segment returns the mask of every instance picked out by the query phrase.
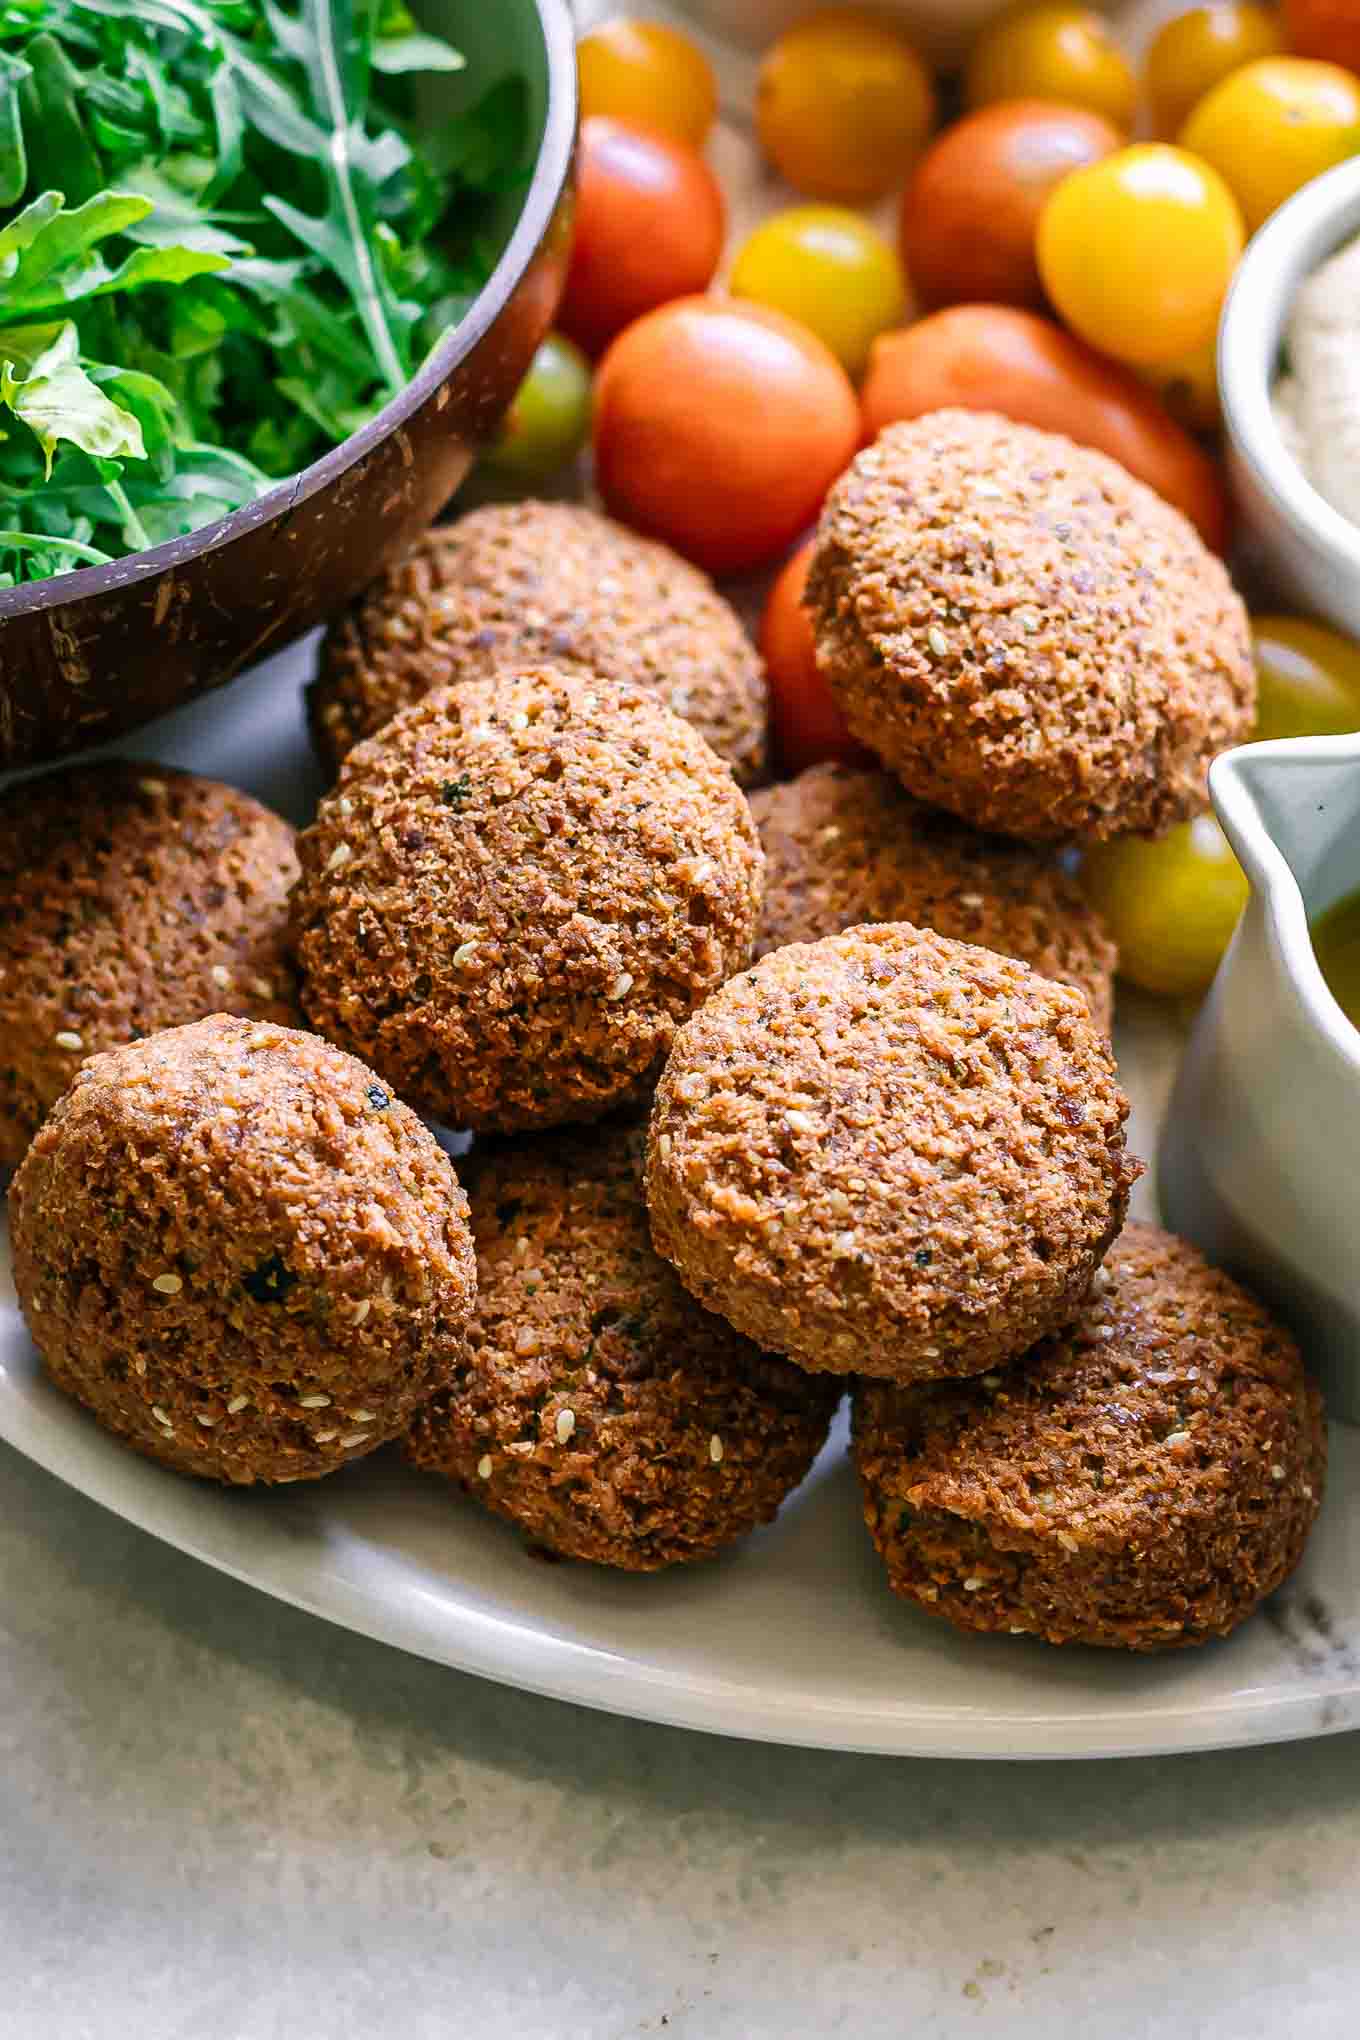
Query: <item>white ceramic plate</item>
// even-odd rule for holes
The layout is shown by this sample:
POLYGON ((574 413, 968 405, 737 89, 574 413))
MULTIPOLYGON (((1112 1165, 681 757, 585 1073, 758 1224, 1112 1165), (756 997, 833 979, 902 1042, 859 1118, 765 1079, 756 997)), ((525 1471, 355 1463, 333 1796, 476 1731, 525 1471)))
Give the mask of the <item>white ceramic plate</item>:
MULTIPOLYGON (((319 1483, 265 1493, 227 1493, 162 1471, 119 1446, 45 1383, 14 1304, 6 1244, 0 1238, 0 1437, 96 1501, 205 1562, 329 1620, 450 1665, 591 1706, 718 1732, 800 1744, 904 1754, 979 1757, 1106 1756, 1249 1744, 1360 1726, 1360 1431, 1335 1429, 1329 1497, 1303 1569, 1285 1592, 1227 1643, 1160 1660, 1046 1647, 1023 1639, 965 1639, 890 1597, 863 1527, 842 1424, 811 1478, 773 1527, 722 1561, 645 1579, 532 1560, 513 1533, 437 1482, 409 1472, 390 1454, 319 1483)), ((308 655, 294 651, 231 690, 159 725, 153 745, 128 748, 231 780, 301 817, 317 790, 302 730, 297 691, 308 655)), ((1153 1008, 1122 1017, 1120 1060, 1135 1107, 1132 1146, 1149 1155, 1179 1039, 1153 1008)))

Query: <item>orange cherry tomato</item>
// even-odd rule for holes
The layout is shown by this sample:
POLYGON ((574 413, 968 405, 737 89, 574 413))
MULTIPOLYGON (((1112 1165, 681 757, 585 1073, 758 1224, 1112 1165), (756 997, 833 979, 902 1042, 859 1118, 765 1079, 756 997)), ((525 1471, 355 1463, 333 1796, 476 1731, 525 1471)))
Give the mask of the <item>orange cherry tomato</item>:
POLYGON ((831 761, 868 766, 874 756, 852 737, 817 665, 814 628, 802 599, 817 540, 810 538, 792 555, 772 585, 762 617, 759 639, 769 678, 772 746, 778 767, 791 776, 818 762, 831 761))
POLYGON ((1360 74, 1360 10, 1353 0, 1285 0, 1283 9, 1285 33, 1289 48, 1299 55, 1332 62, 1360 74))
POLYGON ((772 46, 762 62, 757 83, 756 122, 761 144, 773 164, 794 188, 811 197, 854 203, 881 196, 896 185, 919 153, 935 121, 935 95, 928 71, 901 31, 872 7, 838 6, 821 9, 793 27, 772 46))
POLYGON ((872 439, 890 422, 950 406, 993 411, 1026 424, 1061 433, 1108 454, 1188 516, 1211 547, 1222 552, 1227 536, 1226 495, 1217 465, 1134 375, 1103 358, 1051 322, 1024 310, 972 304, 944 310, 875 342, 861 396, 864 434, 872 439))
POLYGON ((703 146, 716 114, 718 93, 714 73, 705 55, 688 36, 660 22, 619 17, 607 21, 581 39, 577 51, 581 117, 604 115, 658 129, 695 148, 703 146))
POLYGON ((598 354, 625 325, 658 305, 708 287, 720 259, 725 231, 725 206, 717 179, 698 153, 662 134, 599 116, 584 121, 580 135, 574 241, 564 296, 558 326, 590 354, 598 354))
POLYGON ((1038 218, 1049 193, 1064 176, 1117 150, 1123 144, 1119 131, 1099 115, 1042 101, 1028 100, 991 105, 965 117, 933 142, 906 188, 901 215, 901 252, 912 284, 926 303, 941 304, 973 300, 1039 305, 1044 300, 1034 247, 1038 218))
POLYGON ((1242 216, 1231 190, 1215 169, 1182 147, 1139 143, 1073 173, 1055 188, 1044 205, 1037 232, 1038 263, 1047 294, 1063 321, 1091 345, 1128 363, 1152 366, 1194 351, 1214 336, 1224 296, 1245 242, 1242 216))
POLYGON ((1087 108, 1126 130, 1132 124, 1138 89, 1133 72, 1113 38, 1108 21, 1092 7, 1079 4, 1033 4, 1024 0, 979 33, 968 61, 965 77, 966 102, 973 108, 1005 100, 1036 98, 1087 108))
POLYGON ((744 572, 778 557, 815 518, 827 489, 852 458, 859 442, 859 410, 852 384, 829 350, 808 330, 771 308, 715 297, 691 297, 663 307, 631 325, 615 340, 598 369, 595 390, 594 441, 597 483, 608 507, 626 522, 667 541, 710 573, 744 572))
POLYGON ((1285 45, 1277 10, 1245 0, 1213 0, 1213 4, 1195 6, 1167 22, 1152 43, 1146 60, 1145 83, 1153 119, 1160 133, 1174 137, 1198 101, 1231 73, 1256 59, 1279 53, 1285 45))

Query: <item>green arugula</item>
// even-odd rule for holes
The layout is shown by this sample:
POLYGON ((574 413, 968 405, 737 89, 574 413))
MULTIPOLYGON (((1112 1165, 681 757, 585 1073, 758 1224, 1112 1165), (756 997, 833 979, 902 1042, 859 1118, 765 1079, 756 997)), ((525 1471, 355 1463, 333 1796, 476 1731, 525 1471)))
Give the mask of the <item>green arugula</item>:
POLYGON ((462 55, 420 27, 402 0, 50 0, 0 0, 0 586, 45 577, 184 534, 239 507, 352 432, 403 387, 490 273, 489 221, 497 198, 524 181, 529 100, 523 79, 499 78, 460 116, 425 138, 413 118, 420 77, 463 68, 462 55))

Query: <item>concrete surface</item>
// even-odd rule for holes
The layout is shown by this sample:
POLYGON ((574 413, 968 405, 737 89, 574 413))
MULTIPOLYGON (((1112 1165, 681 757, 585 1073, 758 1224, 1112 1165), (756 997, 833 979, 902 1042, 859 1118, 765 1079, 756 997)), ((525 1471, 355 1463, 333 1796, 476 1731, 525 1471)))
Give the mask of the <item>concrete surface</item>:
POLYGON ((831 1756, 732 1743, 597 1716, 453 1674, 317 1623, 160 1546, 0 1447, 0 2037, 15 2040, 436 2040, 618 2040, 665 2031, 685 2040, 1077 2035, 1090 2040, 1331 2040, 1354 2034, 1360 1989, 1360 1735, 1237 1754, 1104 1765, 970 1766, 831 1756))

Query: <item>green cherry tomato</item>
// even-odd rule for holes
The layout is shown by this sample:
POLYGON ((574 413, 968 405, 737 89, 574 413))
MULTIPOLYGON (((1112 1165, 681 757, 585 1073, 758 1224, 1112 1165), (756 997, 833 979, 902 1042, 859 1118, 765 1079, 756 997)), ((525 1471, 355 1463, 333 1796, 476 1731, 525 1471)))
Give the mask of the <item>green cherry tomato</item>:
POLYGON ((572 341, 552 333, 541 344, 504 420, 500 437, 484 458, 494 472, 528 484, 548 480, 577 455, 588 438, 591 420, 591 378, 589 362, 572 341))
POLYGON ((1360 729, 1360 645, 1325 626, 1302 618, 1272 614, 1253 617, 1252 626, 1258 681, 1258 711, 1255 738, 1262 739, 1349 733, 1360 729))
POLYGON ((1193 997, 1208 988, 1248 897, 1249 886, 1216 820, 1206 814, 1174 828, 1162 839, 1123 838, 1092 848, 1083 859, 1081 882, 1119 948, 1121 978, 1147 992, 1173 998, 1193 997))
POLYGON ((812 329, 854 379, 863 371, 873 339, 902 320, 906 307, 906 286, 897 252, 860 213, 831 205, 808 205, 782 211, 755 229, 737 253, 729 280, 730 294, 772 307, 812 329))

